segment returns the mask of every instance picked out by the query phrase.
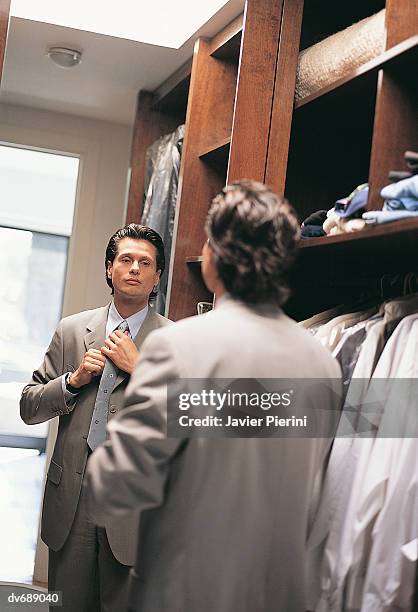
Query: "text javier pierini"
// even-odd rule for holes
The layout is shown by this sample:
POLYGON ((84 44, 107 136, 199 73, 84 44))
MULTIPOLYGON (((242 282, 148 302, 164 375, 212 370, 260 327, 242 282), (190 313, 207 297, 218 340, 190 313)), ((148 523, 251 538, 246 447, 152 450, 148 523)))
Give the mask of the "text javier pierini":
POLYGON ((229 415, 225 417, 209 415, 202 417, 194 417, 184 414, 179 417, 179 425, 183 427, 264 427, 307 427, 307 416, 300 418, 293 416, 287 418, 283 418, 273 415, 264 415, 261 417, 252 417, 248 416, 238 417, 233 417, 229 415))

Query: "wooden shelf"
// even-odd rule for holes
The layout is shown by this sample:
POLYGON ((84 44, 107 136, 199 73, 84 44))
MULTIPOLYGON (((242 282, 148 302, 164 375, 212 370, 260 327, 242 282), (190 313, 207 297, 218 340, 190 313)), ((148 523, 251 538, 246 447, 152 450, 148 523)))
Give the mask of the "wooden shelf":
POLYGON ((319 238, 308 239, 301 241, 300 248, 304 250, 327 250, 327 247, 334 245, 355 245, 365 241, 369 242, 377 239, 381 241, 388 237, 391 241, 394 238, 404 239, 408 237, 416 236, 418 246, 418 218, 412 218, 374 226, 361 231, 344 234, 326 236, 319 238))
POLYGON ((219 34, 212 39, 210 49, 210 55, 218 59, 235 62, 239 61, 243 23, 243 15, 241 14, 233 21, 219 34))
POLYGON ((298 320, 302 320, 312 315, 342 303, 350 303, 361 295, 378 291, 382 277, 416 271, 418 256, 418 219, 410 219, 379 226, 355 233, 305 240, 301 243, 297 260, 291 272, 291 280, 292 296, 285 309, 288 314, 298 320))
POLYGON ((226 169, 227 167, 229 155, 231 138, 227 137, 207 148, 199 154, 199 158, 209 164, 213 166, 217 167, 221 169, 226 169))
POLYGON ((418 34, 389 49, 377 57, 342 78, 338 79, 333 83, 302 99, 295 103, 295 109, 300 108, 320 98, 333 91, 353 82, 361 77, 373 74, 383 68, 391 68, 395 67, 410 72, 410 76, 416 72, 416 64, 418 56, 418 34))
MULTIPOLYGON (((418 254, 418 219, 396 221, 390 224, 378 226, 359 232, 302 241, 296 263, 291 272, 292 299, 285 305, 285 311, 297 320, 301 320, 336 304, 348 302, 362 293, 378 288, 380 280, 384 275, 415 271, 418 254)), ((191 256, 186 258, 188 270, 203 283, 201 276, 202 256, 191 256)))
POLYGON ((190 58, 172 75, 165 81, 153 92, 154 96, 154 102, 153 107, 158 108, 159 112, 164 112, 173 115, 177 115, 185 120, 190 83, 192 63, 192 58, 190 58))
MULTIPOLYGON (((392 241, 394 239, 403 239, 416 237, 418 246, 418 218, 410 218, 412 219, 401 220, 385 224, 377 225, 361 231, 343 234, 327 236, 302 240, 299 245, 299 248, 304 251, 314 249, 317 253, 328 251, 327 247, 351 245, 354 249, 356 245, 365 241, 369 242, 375 239, 382 241, 386 238, 392 241)), ((199 264, 203 261, 203 257, 201 255, 185 257, 187 265, 199 264)))
POLYGON ((298 260, 296 264, 295 271, 301 287, 307 283, 317 283, 319 292, 321 292, 320 286, 326 286, 327 293, 336 281, 343 287, 356 286, 360 279, 378 277, 384 274, 415 270, 418 259, 418 218, 406 220, 402 220, 380 225, 358 232, 305 240, 300 245, 298 260))
MULTIPOLYGON (((369 243, 374 240, 378 240, 382 242, 386 239, 392 241, 397 239, 402 240, 413 238, 417 238, 417 249, 418 247, 418 218, 412 219, 401 220, 390 223, 375 226, 361 231, 343 234, 308 239, 300 241, 299 248, 303 251, 307 251, 312 252, 312 248, 315 252, 319 253, 328 251, 328 247, 334 248, 335 246, 356 248, 356 245, 365 242, 369 243)), ((186 257, 186 261, 187 265, 201 264, 204 258, 200 255, 186 257)))

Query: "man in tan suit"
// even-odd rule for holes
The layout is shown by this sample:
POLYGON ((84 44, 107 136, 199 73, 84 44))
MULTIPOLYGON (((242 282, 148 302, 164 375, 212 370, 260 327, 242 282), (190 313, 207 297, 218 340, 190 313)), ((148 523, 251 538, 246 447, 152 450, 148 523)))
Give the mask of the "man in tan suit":
POLYGON ((39 369, 33 373, 32 381, 24 388, 21 400, 21 417, 28 424, 35 424, 59 416, 59 430, 47 477, 42 516, 42 538, 49 548, 49 589, 63 592, 63 612, 93 612, 98 611, 121 612, 126 606, 128 568, 134 564, 138 522, 138 512, 115 522, 105 530, 96 526, 88 516, 82 484, 88 455, 106 438, 106 421, 112 419, 122 407, 124 393, 143 342, 149 333, 168 324, 168 320, 153 311, 148 302, 155 297, 158 283, 165 266, 163 241, 159 235, 148 227, 131 224, 117 231, 110 239, 105 256, 106 280, 112 291, 113 299, 110 305, 63 318, 59 325, 39 369))
MULTIPOLYGON (((333 419, 339 409, 340 372, 337 362, 307 331, 288 318, 280 308, 287 295, 284 279, 297 248, 298 223, 289 205, 260 183, 245 180, 226 187, 212 203, 206 226, 208 241, 203 250, 202 272, 207 286, 217 295, 214 311, 153 333, 146 342, 127 390, 126 409, 108 425, 109 439, 90 459, 86 475, 92 514, 100 524, 135 508, 142 510, 137 561, 132 576, 129 610, 143 612, 304 612, 304 552, 313 493, 331 440, 333 419), (268 439, 237 434, 227 440, 225 426, 219 437, 190 431, 181 437, 170 437, 176 415, 168 401, 174 389, 187 393, 196 379, 221 383, 223 379, 254 379, 254 389, 266 379, 327 379, 319 407, 310 393, 303 393, 299 408, 310 419, 315 417, 317 437, 275 438, 274 429, 263 433, 268 439)), ((205 416, 201 405, 183 414, 205 416)), ((215 410, 211 416, 223 414, 215 410)))

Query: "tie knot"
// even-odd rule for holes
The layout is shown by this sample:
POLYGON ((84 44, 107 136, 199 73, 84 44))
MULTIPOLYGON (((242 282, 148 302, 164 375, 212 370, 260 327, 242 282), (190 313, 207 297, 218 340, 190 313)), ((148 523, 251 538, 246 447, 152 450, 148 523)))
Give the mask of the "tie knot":
POLYGON ((126 320, 123 320, 119 325, 117 329, 122 332, 129 331, 129 326, 126 320))

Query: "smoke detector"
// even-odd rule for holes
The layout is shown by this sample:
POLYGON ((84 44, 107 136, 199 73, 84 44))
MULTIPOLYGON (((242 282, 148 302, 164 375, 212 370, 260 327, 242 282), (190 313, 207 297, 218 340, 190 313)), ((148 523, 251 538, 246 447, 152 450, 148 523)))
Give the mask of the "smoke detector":
POLYGON ((58 66, 62 68, 72 68, 80 64, 82 56, 82 52, 78 50, 70 48, 58 46, 51 46, 47 48, 47 54, 51 61, 58 66))

